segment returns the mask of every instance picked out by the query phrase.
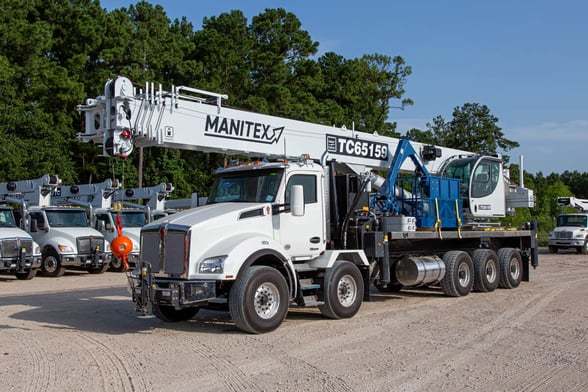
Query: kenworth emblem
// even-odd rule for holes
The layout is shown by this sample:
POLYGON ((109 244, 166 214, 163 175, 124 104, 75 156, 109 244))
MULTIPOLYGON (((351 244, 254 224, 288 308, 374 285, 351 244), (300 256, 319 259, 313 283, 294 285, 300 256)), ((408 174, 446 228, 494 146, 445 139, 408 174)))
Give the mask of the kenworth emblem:
POLYGON ((205 135, 209 136, 240 140, 266 144, 273 144, 278 142, 283 132, 284 127, 273 127, 268 124, 242 120, 238 120, 215 116, 208 115, 206 119, 205 130, 205 135))

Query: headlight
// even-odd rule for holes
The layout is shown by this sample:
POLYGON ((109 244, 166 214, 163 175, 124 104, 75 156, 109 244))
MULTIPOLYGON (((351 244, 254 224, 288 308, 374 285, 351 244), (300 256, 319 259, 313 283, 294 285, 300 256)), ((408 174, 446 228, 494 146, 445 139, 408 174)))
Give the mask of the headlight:
POLYGON ((58 250, 61 252, 73 253, 74 251, 72 247, 67 245, 58 245, 58 250))
POLYGON ((224 269, 224 263, 227 257, 226 255, 224 256, 219 256, 206 259, 200 263, 199 272, 202 273, 223 273, 224 269))
POLYGON ((41 255, 41 247, 37 244, 35 243, 34 247, 32 248, 34 249, 33 252, 34 255, 41 255))
POLYGON ((107 241, 105 241, 105 253, 107 253, 111 252, 111 250, 110 243, 107 241))

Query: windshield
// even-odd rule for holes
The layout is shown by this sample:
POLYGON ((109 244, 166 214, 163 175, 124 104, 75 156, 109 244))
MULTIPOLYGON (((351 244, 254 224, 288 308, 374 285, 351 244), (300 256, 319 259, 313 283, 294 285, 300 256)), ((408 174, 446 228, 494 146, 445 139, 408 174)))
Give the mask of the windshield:
MULTIPOLYGON (((121 223, 123 227, 142 227, 146 224, 145 219, 145 214, 141 211, 121 211, 121 223)), ((116 221, 116 213, 113 213, 114 220, 116 221)))
POLYGON ((241 171, 221 174, 216 177, 207 203, 236 202, 272 202, 275 200, 277 191, 283 174, 283 169, 267 169, 261 170, 241 171))
POLYGON ((48 221, 50 226, 55 227, 88 227, 88 222, 85 210, 79 209, 80 210, 74 209, 76 210, 47 210, 46 213, 48 221))
POLYGON ((588 217, 583 215, 561 215, 558 219, 558 225, 556 226, 570 226, 583 227, 587 227, 587 221, 588 217))
POLYGON ((442 176, 450 178, 455 178, 461 180, 460 185, 460 196, 464 199, 468 197, 469 191, 468 186, 472 169, 476 162, 478 158, 476 157, 466 158, 456 159, 450 162, 444 170, 442 176))
POLYGON ((14 218, 13 213, 11 209, 0 209, 0 227, 16 227, 16 224, 14 218))

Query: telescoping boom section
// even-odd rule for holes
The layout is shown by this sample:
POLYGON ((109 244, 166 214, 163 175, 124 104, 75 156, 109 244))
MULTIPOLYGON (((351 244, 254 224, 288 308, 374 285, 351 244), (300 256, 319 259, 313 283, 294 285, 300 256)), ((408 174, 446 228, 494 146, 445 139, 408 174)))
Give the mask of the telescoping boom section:
POLYGON ((140 262, 129 278, 137 311, 152 312, 166 322, 191 319, 201 308, 225 307, 239 329, 254 333, 268 332, 280 326, 290 306, 317 306, 325 317, 336 319, 352 317, 370 296, 370 285, 384 292, 424 286, 435 287, 450 296, 466 296, 471 290, 490 292, 498 287, 513 288, 530 279, 530 267, 538 264, 535 226, 531 221, 520 227, 502 227, 498 220, 515 209, 533 207, 533 192, 510 181, 499 156, 480 156, 473 153, 347 129, 298 121, 226 107, 221 104, 227 96, 186 87, 174 87, 168 92, 149 84, 137 89, 124 76, 107 81, 103 95, 78 107, 86 116, 86 129, 78 135, 81 141, 103 144, 102 155, 127 157, 136 146, 154 146, 222 153, 254 158, 251 162, 219 169, 205 205, 164 217, 141 228, 140 262))

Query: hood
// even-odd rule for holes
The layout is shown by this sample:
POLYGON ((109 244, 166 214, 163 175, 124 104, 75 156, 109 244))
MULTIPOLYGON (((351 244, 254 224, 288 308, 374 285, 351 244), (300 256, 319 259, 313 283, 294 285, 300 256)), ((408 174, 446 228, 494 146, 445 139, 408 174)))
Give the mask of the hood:
POLYGON ((31 241, 32 237, 28 233, 21 229, 17 227, 1 227, 0 231, 2 238, 13 238, 30 239, 31 241))
POLYGON ((184 226, 187 228, 195 228, 199 226, 205 225, 210 228, 214 228, 213 224, 222 221, 226 223, 233 224, 238 221, 244 221, 253 218, 263 216, 271 216, 271 205, 268 203, 217 203, 194 208, 178 213, 167 216, 143 227, 143 230, 155 230, 159 227, 167 224, 172 225, 184 226))

